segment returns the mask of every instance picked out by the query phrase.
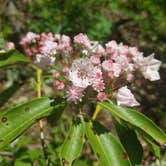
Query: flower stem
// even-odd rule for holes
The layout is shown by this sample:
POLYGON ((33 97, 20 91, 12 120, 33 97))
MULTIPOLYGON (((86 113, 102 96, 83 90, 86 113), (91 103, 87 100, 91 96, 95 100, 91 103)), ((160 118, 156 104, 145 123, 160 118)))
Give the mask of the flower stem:
MULTIPOLYGON (((48 161, 48 157, 46 149, 45 139, 43 129, 43 120, 41 120, 43 119, 39 120, 40 134, 40 136, 42 148, 46 162, 46 164, 47 166, 49 162, 48 161)), ((40 98, 41 98, 41 85, 42 71, 41 69, 35 67, 34 69, 36 69, 37 83, 36 82, 37 93, 37 97, 40 98)))
POLYGON ((94 121, 101 110, 101 107, 98 103, 95 110, 95 111, 92 117, 92 118, 94 121))
POLYGON ((37 69, 36 71, 37 77, 37 97, 40 98, 41 96, 41 84, 42 70, 41 69, 37 69))

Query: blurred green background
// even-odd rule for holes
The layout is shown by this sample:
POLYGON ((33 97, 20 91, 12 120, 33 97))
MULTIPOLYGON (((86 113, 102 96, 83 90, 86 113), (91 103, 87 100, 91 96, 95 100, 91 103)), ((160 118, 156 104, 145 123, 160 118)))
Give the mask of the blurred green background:
MULTIPOLYGON (((89 36, 91 40, 99 40, 102 44, 110 40, 116 40, 132 46, 136 46, 147 56, 153 52, 156 54, 156 58, 162 61, 162 65, 160 70, 161 80, 156 82, 143 81, 141 87, 134 85, 133 89, 136 93, 141 103, 141 111, 143 112, 153 120, 166 131, 166 56, 166 0, 0 0, 0 44, 2 45, 3 41, 2 39, 13 41, 18 49, 20 49, 18 42, 23 35, 28 31, 39 32, 46 32, 61 33, 69 35, 72 37, 80 32, 85 33, 89 36)), ((17 80, 18 70, 12 68, 7 72, 1 71, 0 79, 11 81, 11 79, 17 80)))

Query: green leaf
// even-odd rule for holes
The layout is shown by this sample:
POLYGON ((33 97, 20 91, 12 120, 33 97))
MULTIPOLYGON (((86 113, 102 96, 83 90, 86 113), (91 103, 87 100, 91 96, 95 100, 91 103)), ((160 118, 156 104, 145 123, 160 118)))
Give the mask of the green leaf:
POLYGON ((82 123, 80 118, 73 122, 73 123, 71 127, 68 135, 62 146, 60 154, 60 158, 63 159, 67 160, 71 166, 71 163, 81 155, 82 150, 84 142, 84 124, 82 123))
POLYGON ((45 97, 43 98, 35 99, 31 101, 20 105, 8 110, 9 111, 0 114, 0 148, 2 148, 8 144, 17 137, 24 131, 37 121, 42 118, 49 115, 52 111, 56 111, 56 109, 61 109, 65 106, 64 102, 62 102, 51 99, 45 97))
POLYGON ((12 98, 12 96, 23 84, 24 83, 20 83, 16 82, 14 83, 9 87, 0 93, 0 107, 1 107, 8 101, 11 96, 12 98))
POLYGON ((160 156, 160 147, 151 139, 152 138, 147 135, 143 134, 143 137, 145 140, 149 145, 152 151, 156 157, 160 158, 161 154, 160 156))
POLYGON ((78 160, 76 160, 73 165, 74 166, 93 166, 93 165, 92 161, 84 159, 80 160, 82 159, 78 160))
POLYGON ((166 142, 166 134, 151 120, 141 113, 133 109, 127 108, 123 108, 118 106, 111 103, 105 102, 100 103, 101 106, 108 111, 109 111, 115 116, 120 117, 118 118, 122 119, 132 125, 139 128, 149 135, 155 140, 161 144, 166 142))
POLYGON ((0 54, 0 68, 8 66, 13 64, 20 63, 30 63, 30 59, 27 57, 23 55, 23 54, 16 50, 12 50, 7 52, 1 53, 0 54))
POLYGON ((25 161, 19 160, 19 159, 15 161, 14 166, 31 166, 32 165, 29 161, 29 163, 25 161))
POLYGON ((116 130, 121 142, 126 150, 129 156, 130 160, 132 163, 132 165, 140 164, 142 160, 143 154, 143 149, 140 143, 134 130, 130 128, 127 125, 123 124, 118 123, 120 122, 115 121, 115 124, 116 130))
POLYGON ((100 162, 100 165, 103 166, 131 166, 128 156, 125 150, 122 145, 113 134, 102 126, 102 125, 95 121, 91 122, 85 122, 85 132, 89 140, 93 150, 97 156, 100 162))

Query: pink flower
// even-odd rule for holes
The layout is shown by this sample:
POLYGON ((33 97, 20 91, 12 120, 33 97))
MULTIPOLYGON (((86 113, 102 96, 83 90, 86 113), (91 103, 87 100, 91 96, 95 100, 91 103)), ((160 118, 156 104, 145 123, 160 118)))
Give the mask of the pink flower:
POLYGON ((26 36, 26 38, 30 41, 35 40, 37 34, 32 32, 28 32, 26 36))
POLYGON ((105 92, 99 92, 97 96, 98 100, 102 101, 106 100, 106 96, 107 97, 105 92))
POLYGON ((15 44, 12 42, 8 42, 7 44, 7 48, 10 50, 15 48, 15 44))
POLYGON ((122 54, 121 55, 114 57, 113 56, 113 60, 115 60, 115 62, 121 64, 122 66, 126 66, 129 62, 129 60, 127 56, 122 54))
POLYGON ((117 63, 113 63, 112 66, 112 70, 114 74, 115 77, 119 77, 120 73, 121 73, 122 69, 121 65, 117 63))
POLYGON ((99 92, 104 90, 105 88, 105 84, 103 80, 99 79, 94 79, 92 86, 95 91, 99 92))
POLYGON ((105 50, 102 45, 98 45, 96 49, 96 54, 103 55, 105 54, 105 50))
POLYGON ((150 80, 151 81, 155 81, 160 79, 160 76, 158 71, 161 65, 161 61, 158 60, 154 58, 154 54, 151 55, 147 57, 144 57, 144 58, 137 62, 137 64, 142 73, 145 78, 150 80))
POLYGON ((71 40, 69 36, 63 35, 62 34, 61 41, 61 42, 70 43, 71 40))
POLYGON ((57 45, 57 50, 60 51, 64 52, 65 50, 70 51, 72 50, 72 47, 68 44, 70 43, 64 42, 62 42, 57 45))
POLYGON ((112 71, 112 64, 113 64, 112 60, 105 60, 104 62, 103 60, 102 66, 105 71, 112 71))
POLYGON ((128 86, 123 86, 125 87, 122 87, 119 89, 118 90, 116 98, 117 96, 117 105, 128 106, 132 107, 140 105, 136 100, 134 96, 131 92, 127 87, 128 86))
POLYGON ((137 52, 137 54, 132 55, 132 59, 136 65, 137 65, 143 61, 144 61, 144 57, 142 52, 137 52))
POLYGON ((22 38, 20 42, 21 45, 24 45, 28 43, 36 42, 36 40, 37 34, 32 32, 28 32, 25 37, 22 38))
POLYGON ((117 63, 113 63, 112 60, 107 60, 103 62, 102 65, 103 69, 108 72, 110 77, 112 78, 112 76, 119 77, 120 73, 121 73, 122 69, 121 65, 117 63))
POLYGON ((91 41, 91 46, 90 50, 93 54, 100 55, 104 55, 105 54, 105 50, 102 45, 101 45, 96 41, 91 41))
POLYGON ((78 34, 78 35, 74 37, 74 43, 78 44, 76 45, 82 46, 86 48, 90 48, 90 42, 89 38, 85 35, 81 33, 78 34))
POLYGON ((105 84, 103 80, 101 68, 96 66, 97 67, 94 67, 93 71, 94 69, 94 77, 92 82, 92 86, 94 90, 98 92, 104 90, 105 88, 105 84))
POLYGON ((66 95, 67 101, 74 102, 75 104, 79 101, 82 101, 83 93, 83 89, 79 87, 73 86, 69 87, 68 88, 66 91, 66 95))
POLYGON ((139 55, 139 51, 138 51, 137 47, 129 47, 129 54, 133 55, 131 56, 135 56, 139 55))
POLYGON ((85 88, 90 85, 91 85, 94 78, 95 77, 94 72, 94 67, 90 61, 89 59, 85 59, 81 58, 83 59, 74 60, 74 62, 73 62, 71 67, 69 71, 69 79, 73 84, 73 85, 78 87, 85 88))
POLYGON ((118 49, 118 45, 116 41, 113 40, 109 42, 106 44, 106 52, 110 54, 114 54, 117 50, 118 49))
POLYGON ((94 68, 94 79, 102 79, 102 72, 100 67, 96 66, 94 68))
POLYGON ((96 65, 100 64, 100 56, 98 55, 94 55, 93 57, 92 55, 90 59, 93 64, 96 65))
POLYGON ((52 41, 47 40, 43 43, 45 44, 40 48, 41 53, 44 54, 56 54, 57 43, 52 41))
POLYGON ((126 45, 124 45, 121 43, 118 48, 119 54, 126 55, 129 53, 129 47, 126 45))

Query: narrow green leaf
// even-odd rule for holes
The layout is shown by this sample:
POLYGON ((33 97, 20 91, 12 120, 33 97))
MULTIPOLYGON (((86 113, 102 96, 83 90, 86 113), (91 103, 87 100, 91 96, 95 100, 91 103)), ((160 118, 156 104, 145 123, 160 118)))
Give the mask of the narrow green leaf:
POLYGON ((137 127, 144 131, 146 133, 150 135, 153 139, 162 144, 166 142, 166 134, 151 120, 147 117, 141 113, 133 109, 127 108, 123 108, 115 105, 111 103, 105 102, 103 102, 99 104, 101 105, 101 106, 108 111, 109 111, 118 117, 131 124, 132 125, 137 127))
POLYGON ((4 53, 0 53, 0 68, 8 66, 13 64, 20 63, 30 63, 30 62, 29 58, 23 55, 23 54, 16 50, 12 50, 4 53))
POLYGON ((93 150, 97 156, 100 162, 100 165, 103 166, 131 166, 128 156, 125 150, 122 145, 113 134, 102 126, 102 125, 95 121, 91 122, 85 122, 85 132, 89 140, 93 150))
POLYGON ((63 159, 67 160, 69 162, 70 166, 74 160, 78 158, 81 154, 85 138, 84 140, 84 124, 83 124, 81 119, 77 119, 77 121, 74 121, 71 127, 68 135, 62 146, 60 154, 60 158, 63 159))
POLYGON ((121 142, 126 150, 129 156, 130 160, 132 163, 132 165, 140 164, 142 160, 143 154, 143 149, 140 143, 134 130, 130 128, 126 125, 124 124, 120 124, 119 122, 115 121, 115 125, 116 129, 117 132, 121 142))
POLYGON ((6 145, 8 144, 17 137, 24 131, 37 121, 42 118, 49 115, 51 112, 57 109, 61 109, 63 108, 65 104, 62 101, 57 103, 56 102, 55 100, 44 97, 44 98, 35 99, 29 102, 22 104, 11 109, 7 111, 0 114, 0 148, 2 148, 6 145))

